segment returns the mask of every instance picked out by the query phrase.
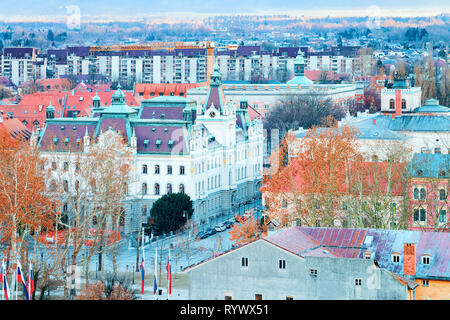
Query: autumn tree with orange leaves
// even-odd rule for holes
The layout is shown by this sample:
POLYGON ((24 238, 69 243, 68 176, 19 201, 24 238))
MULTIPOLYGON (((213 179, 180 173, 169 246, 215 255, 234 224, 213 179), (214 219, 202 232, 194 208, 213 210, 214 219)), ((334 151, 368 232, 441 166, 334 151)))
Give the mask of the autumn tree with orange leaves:
MULTIPOLYGON (((89 283, 89 267, 91 259, 95 254, 99 256, 99 269, 103 271, 103 254, 108 251, 113 253, 113 269, 117 272, 117 246, 121 225, 124 220, 124 201, 127 195, 129 182, 132 182, 131 175, 131 163, 130 156, 131 152, 121 136, 111 130, 101 134, 97 140, 89 139, 77 146, 54 145, 50 136, 47 142, 41 143, 45 151, 46 166, 49 176, 47 183, 50 191, 53 196, 60 199, 63 209, 57 220, 58 232, 64 233, 64 242, 60 250, 70 247, 70 257, 61 263, 60 267, 64 277, 70 277, 73 270, 72 266, 85 266, 85 280, 89 283)), ((65 295, 70 288, 71 296, 76 294, 74 288, 65 287, 65 295)))
POLYGON ((56 214, 59 209, 59 202, 49 197, 46 192, 45 180, 41 168, 42 162, 35 147, 30 145, 27 141, 14 138, 4 129, 0 129, 0 225, 1 231, 0 235, 4 255, 11 270, 18 259, 21 261, 22 267, 28 267, 28 263, 31 259, 32 252, 29 243, 41 232, 52 229, 56 214))
POLYGON ((236 217, 237 221, 229 231, 230 235, 230 239, 235 245, 239 245, 247 243, 258 239, 263 236, 267 235, 267 225, 258 220, 254 218, 252 209, 247 212, 248 216, 236 217))
POLYGON ((384 150, 388 158, 386 161, 365 161, 357 143, 356 130, 346 125, 339 127, 335 121, 328 119, 325 128, 313 128, 305 133, 305 137, 297 139, 291 134, 287 135, 277 153, 273 154, 270 159, 271 167, 265 172, 262 189, 269 219, 274 219, 283 226, 289 226, 294 223, 309 226, 334 226, 388 228, 404 228, 407 215, 405 201, 408 179, 405 169, 407 164, 405 160, 408 151, 393 145, 388 150, 384 150))
POLYGON ((345 185, 348 180, 348 172, 350 163, 360 162, 364 159, 359 152, 356 142, 356 131, 348 126, 338 128, 336 120, 330 118, 326 119, 327 128, 320 128, 314 127, 306 132, 306 136, 298 143, 292 135, 288 135, 283 143, 289 146, 280 149, 271 158, 271 162, 278 161, 277 165, 264 175, 262 191, 265 195, 265 199, 269 217, 276 220, 284 226, 289 225, 296 221, 309 226, 333 226, 339 212, 338 198, 348 190, 345 185))

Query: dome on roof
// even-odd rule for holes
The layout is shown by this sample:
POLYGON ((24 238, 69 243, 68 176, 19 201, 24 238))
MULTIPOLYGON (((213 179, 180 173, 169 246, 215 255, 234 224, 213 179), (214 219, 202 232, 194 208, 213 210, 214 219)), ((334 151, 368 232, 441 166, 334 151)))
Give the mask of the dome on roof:
POLYGON ((51 100, 49 106, 47 106, 46 110, 49 111, 53 111, 56 109, 52 106, 51 102, 51 100))
POLYGON ((98 91, 97 91, 95 96, 93 98, 94 101, 100 100, 100 97, 98 95, 98 91))
POLYGON ((425 105, 438 105, 438 101, 437 99, 431 98, 432 99, 427 99, 425 103, 425 105))
POLYGON ((117 89, 112 96, 114 98, 118 98, 125 97, 125 95, 123 91, 121 89, 120 83, 117 88, 117 89))
POLYGON ((424 105, 423 105, 419 107, 414 110, 415 113, 450 113, 450 108, 443 106, 439 105, 439 101, 436 99, 431 98, 433 99, 427 99, 424 105))

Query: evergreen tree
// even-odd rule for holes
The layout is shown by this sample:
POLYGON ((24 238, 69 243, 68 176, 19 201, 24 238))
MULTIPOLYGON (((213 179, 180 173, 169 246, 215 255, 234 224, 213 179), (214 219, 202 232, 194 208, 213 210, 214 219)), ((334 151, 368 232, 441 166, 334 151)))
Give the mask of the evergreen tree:
POLYGON ((157 233, 167 233, 172 231, 176 231, 186 223, 187 219, 191 218, 194 210, 193 209, 192 201, 189 196, 183 193, 171 193, 163 196, 154 203, 150 212, 151 215, 152 225, 154 229, 157 233))

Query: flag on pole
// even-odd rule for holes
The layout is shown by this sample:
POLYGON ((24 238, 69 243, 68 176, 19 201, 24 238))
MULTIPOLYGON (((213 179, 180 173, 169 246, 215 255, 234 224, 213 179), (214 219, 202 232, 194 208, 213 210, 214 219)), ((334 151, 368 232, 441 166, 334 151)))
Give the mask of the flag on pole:
POLYGON ((170 255, 170 249, 169 247, 169 251, 168 262, 166 268, 167 274, 168 286, 168 290, 167 288, 168 295, 171 295, 171 291, 172 279, 171 272, 170 255))
POLYGON ((4 272, 3 270, 4 260, 2 260, 2 264, 0 268, 0 282, 4 281, 3 280, 3 272, 4 272))
POLYGON ((141 294, 144 294, 144 286, 145 276, 144 261, 144 257, 145 253, 144 248, 144 228, 142 228, 142 242, 141 240, 142 248, 142 252, 141 269, 141 294))
POLYGON ((23 274, 21 266, 19 261, 17 261, 17 281, 20 283, 22 283, 26 299, 29 300, 28 290, 27 287, 23 274))
POLYGON ((9 289, 7 279, 7 274, 5 265, 3 259, 2 264, 2 272, 3 290, 4 300, 9 300, 9 289))
POLYGON ((30 262, 30 267, 28 279, 28 285, 29 295, 29 299, 32 300, 32 295, 34 291, 34 280, 32 268, 32 264, 30 262))
POLYGON ((156 295, 157 289, 157 248, 155 248, 155 252, 154 267, 154 295, 156 295))

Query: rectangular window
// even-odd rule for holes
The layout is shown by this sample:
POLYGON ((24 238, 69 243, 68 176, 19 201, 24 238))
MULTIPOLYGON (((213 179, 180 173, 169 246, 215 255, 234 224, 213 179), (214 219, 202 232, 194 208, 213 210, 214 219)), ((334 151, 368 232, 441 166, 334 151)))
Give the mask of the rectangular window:
POLYGON ((285 269, 286 267, 286 261, 284 260, 279 260, 279 269, 285 269))
POLYGON ((397 254, 393 255, 392 256, 392 261, 395 263, 399 263, 400 261, 400 256, 397 254))
POLYGON ((445 223, 446 221, 447 223, 447 214, 446 210, 440 210, 439 218, 439 222, 445 223))
POLYGON ((248 267, 248 258, 246 257, 242 257, 242 266, 244 267, 248 267))
POLYGON ((185 167, 184 166, 180 166, 180 175, 184 175, 185 173, 185 167))
POLYGON ((427 287, 429 286, 429 280, 422 280, 422 286, 427 287))
POLYGON ((68 171, 69 165, 69 163, 68 162, 64 162, 64 166, 63 164, 64 168, 64 171, 68 171))
POLYGON ((255 300, 262 300, 262 294, 255 294, 255 300))
POLYGON ((427 265, 431 264, 430 263, 430 257, 428 256, 422 256, 422 264, 427 265))
POLYGON ((286 300, 293 300, 293 297, 291 296, 286 296, 286 300))
POLYGON ((313 276, 317 276, 318 272, 317 273, 317 269, 310 269, 310 275, 313 276))
POLYGON ((361 286, 362 284, 362 279, 358 278, 356 279, 355 280, 355 286, 361 286))
POLYGON ((172 174, 172 167, 173 166, 169 165, 167 167, 167 174, 170 175, 172 174))

